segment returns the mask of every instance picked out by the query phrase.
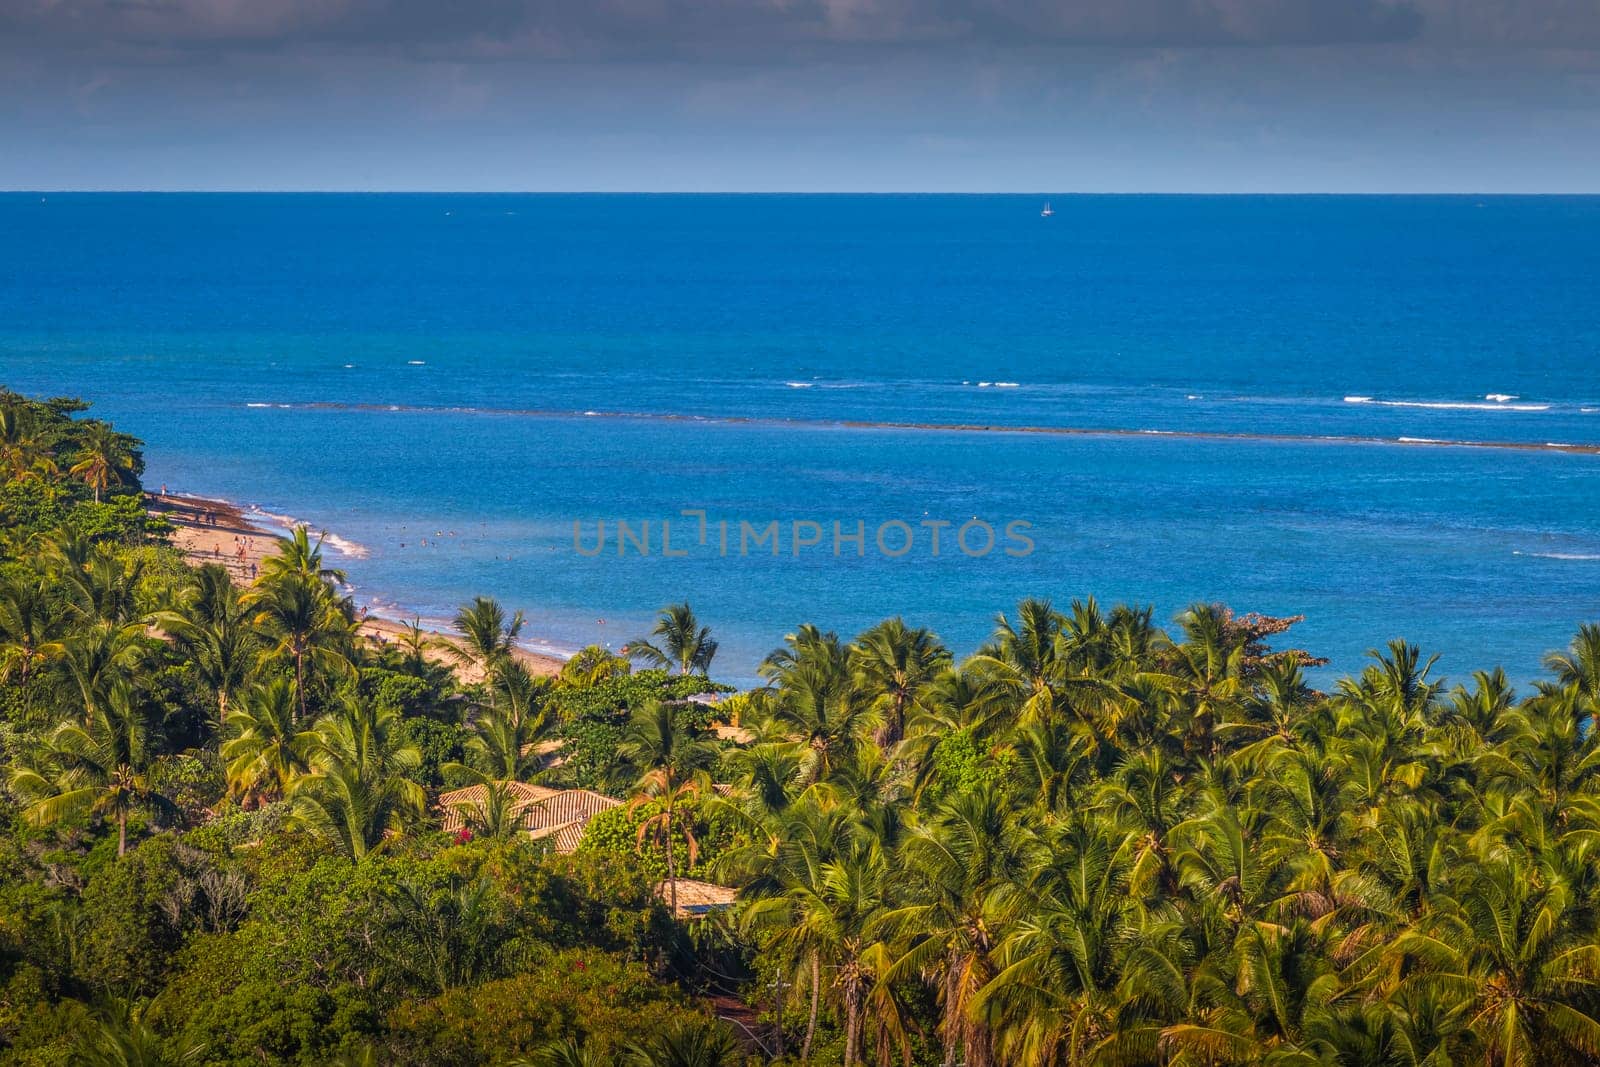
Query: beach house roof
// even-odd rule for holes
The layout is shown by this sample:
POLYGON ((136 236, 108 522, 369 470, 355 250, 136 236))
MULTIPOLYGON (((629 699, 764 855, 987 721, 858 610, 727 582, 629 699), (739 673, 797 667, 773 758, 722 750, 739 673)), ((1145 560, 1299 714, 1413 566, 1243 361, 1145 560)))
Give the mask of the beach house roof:
POLYGON ((530 831, 550 831, 575 822, 584 824, 601 812, 619 806, 622 802, 586 789, 571 789, 560 791, 529 804, 524 814, 524 827, 530 831))
MULTIPOLYGON (((512 807, 518 816, 520 827, 535 839, 552 838, 556 852, 565 854, 574 851, 589 820, 601 812, 620 805, 620 801, 586 789, 559 790, 515 781, 501 783, 513 796, 512 807)), ((469 814, 483 811, 488 797, 488 787, 481 784, 441 794, 438 801, 442 829, 447 832, 459 832, 465 825, 469 814)))
MULTIPOLYGON (((447 832, 455 832, 464 827, 468 813, 482 813, 488 797, 488 787, 482 784, 472 786, 444 793, 439 796, 437 806, 441 814, 441 827, 447 832)), ((560 792, 546 787, 515 781, 501 783, 513 796, 513 809, 521 811, 533 803, 560 792)))
MULTIPOLYGON (((680 878, 676 882, 677 906, 676 917, 680 919, 701 918, 715 911, 731 907, 736 901, 737 889, 697 880, 680 878)), ((654 887, 654 894, 665 903, 671 900, 668 882, 663 881, 654 887)))
POLYGON ((587 821, 572 821, 555 826, 529 831, 529 836, 536 840, 551 839, 555 853, 567 855, 576 851, 581 841, 587 821))

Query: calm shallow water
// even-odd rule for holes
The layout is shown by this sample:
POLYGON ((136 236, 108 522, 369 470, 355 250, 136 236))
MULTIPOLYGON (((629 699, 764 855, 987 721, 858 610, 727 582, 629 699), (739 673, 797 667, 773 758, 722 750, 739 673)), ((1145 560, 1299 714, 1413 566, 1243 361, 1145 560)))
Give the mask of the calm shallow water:
POLYGON ((1600 455, 1347 442, 952 432, 831 425, 843 421, 1600 445, 1600 327, 1593 313, 1600 262, 1600 198, 1058 197, 1052 220, 1018 197, 0 196, 0 383, 31 393, 77 393, 148 443, 148 482, 227 497, 330 527, 353 554, 343 559, 361 599, 441 618, 468 595, 487 591, 529 611, 531 631, 557 648, 636 637, 658 605, 687 596, 724 640, 720 672, 747 679, 760 656, 805 619, 850 633, 894 612, 935 628, 963 653, 988 634, 994 613, 1025 595, 1153 602, 1163 619, 1201 598, 1277 614, 1306 613, 1296 639, 1335 661, 1324 677, 1358 668, 1364 650, 1401 634, 1436 652, 1452 677, 1496 662, 1526 680, 1581 620, 1600 617, 1600 455), (660 520, 673 519, 675 543, 694 525, 684 507, 737 523, 783 523, 783 554, 719 555, 715 535, 680 559, 659 556, 660 520), (929 554, 923 519, 1031 522, 1031 556, 929 554), (573 521, 591 547, 597 520, 653 523, 652 556, 575 553, 573 521), (895 518, 920 531, 918 548, 894 560, 876 550, 871 531, 895 518), (867 527, 866 555, 832 554, 832 521, 867 527), (790 554, 793 521, 817 521, 824 544, 790 554))

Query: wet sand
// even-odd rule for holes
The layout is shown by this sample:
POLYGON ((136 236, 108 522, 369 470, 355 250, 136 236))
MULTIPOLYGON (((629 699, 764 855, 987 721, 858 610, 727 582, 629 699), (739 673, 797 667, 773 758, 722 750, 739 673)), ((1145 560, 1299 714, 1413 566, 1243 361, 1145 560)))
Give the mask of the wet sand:
MULTIPOLYGON (((170 540, 194 565, 215 564, 225 567, 236 585, 248 586, 258 574, 263 558, 273 553, 280 534, 251 522, 239 508, 227 502, 183 495, 146 492, 150 513, 166 519, 175 527, 170 540)), ((411 631, 404 621, 364 614, 360 617, 359 632, 375 644, 393 644, 411 631)), ((518 648, 515 657, 535 675, 556 675, 565 664, 561 658, 518 648)), ((481 680, 481 672, 462 664, 442 648, 433 648, 428 655, 437 662, 453 667, 464 683, 471 684, 481 680)), ((426 629, 425 634, 437 641, 451 641, 450 635, 426 629)))

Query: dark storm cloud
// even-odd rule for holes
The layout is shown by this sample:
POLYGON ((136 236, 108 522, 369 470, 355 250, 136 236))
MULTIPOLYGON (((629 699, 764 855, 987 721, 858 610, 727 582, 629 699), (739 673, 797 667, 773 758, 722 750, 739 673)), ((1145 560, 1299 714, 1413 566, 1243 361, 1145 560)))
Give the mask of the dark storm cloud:
POLYGON ((464 4, 430 0, 0 0, 0 50, 164 55, 196 50, 358 51, 453 59, 656 59, 725 62, 816 59, 882 51, 1106 47, 1339 46, 1416 43, 1479 48, 1588 48, 1600 45, 1600 4, 1590 0, 931 0, 480 0, 464 4))
POLYGON ((1593 189, 1600 168, 1600 0, 476 0, 0 0, 0 188, 838 189, 1539 190, 1593 189))
POLYGON ((396 48, 412 52, 452 52, 491 58, 684 58, 737 61, 792 49, 804 55, 869 48, 1141 46, 1328 45, 1410 41, 1422 33, 1426 19, 1413 0, 1112 0, 1092 3, 1025 0, 604 0, 561 3, 503 0, 458 4, 427 0, 0 0, 0 29, 13 44, 71 50, 293 49, 303 47, 396 48))

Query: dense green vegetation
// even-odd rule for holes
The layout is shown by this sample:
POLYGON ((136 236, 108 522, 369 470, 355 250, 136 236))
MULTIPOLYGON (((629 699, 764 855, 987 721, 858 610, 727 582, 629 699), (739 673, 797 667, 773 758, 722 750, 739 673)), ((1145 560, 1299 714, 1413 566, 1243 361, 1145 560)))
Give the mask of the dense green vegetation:
POLYGON ((532 677, 512 652, 521 621, 487 598, 463 606, 448 649, 419 631, 382 647, 366 641, 313 537, 287 538, 249 589, 182 562, 142 514, 137 443, 78 416, 78 405, 1 396, 0 751, 6 763, 5 833, 0 834, 0 1038, 7 1063, 731 1064, 779 1059, 820 1064, 1584 1064, 1600 1058, 1600 626, 1584 626, 1531 693, 1516 694, 1498 670, 1448 689, 1419 650, 1396 640, 1327 694, 1306 684, 1307 653, 1270 647, 1291 623, 1193 606, 1165 633, 1146 610, 1024 601, 977 654, 958 664, 933 635, 891 619, 852 640, 802 626, 762 666, 765 687, 705 706, 716 641, 682 604, 628 651, 654 670, 591 648, 554 680, 532 677), (507 781, 590 787, 629 801, 594 818, 571 856, 519 832, 507 781), (667 906, 686 877, 738 887, 735 907, 679 922, 667 906), (458 833, 440 831, 437 794, 475 781, 489 798, 458 833))

